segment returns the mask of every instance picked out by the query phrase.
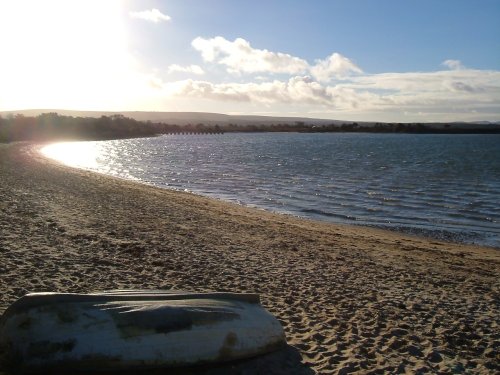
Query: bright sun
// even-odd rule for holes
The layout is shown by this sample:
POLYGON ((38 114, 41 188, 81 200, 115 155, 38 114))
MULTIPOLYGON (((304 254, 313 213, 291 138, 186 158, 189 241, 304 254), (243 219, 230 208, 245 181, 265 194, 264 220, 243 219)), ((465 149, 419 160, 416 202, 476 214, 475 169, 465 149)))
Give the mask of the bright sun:
POLYGON ((91 0, 77 1, 21 1, 0 1, 0 43, 2 50, 2 57, 0 61, 0 109, 45 108, 100 109, 122 109, 128 105, 128 95, 137 83, 138 74, 135 70, 133 59, 127 48, 127 35, 123 18, 122 3, 114 0, 98 1, 91 0))

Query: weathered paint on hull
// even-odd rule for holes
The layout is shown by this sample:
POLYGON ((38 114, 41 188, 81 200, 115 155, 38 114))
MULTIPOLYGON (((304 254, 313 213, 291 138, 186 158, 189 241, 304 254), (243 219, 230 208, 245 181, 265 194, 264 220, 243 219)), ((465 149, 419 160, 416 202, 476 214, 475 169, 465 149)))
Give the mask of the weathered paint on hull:
POLYGON ((27 371, 37 371, 50 368, 75 368, 93 371, 184 366, 228 361, 250 357, 266 353, 286 344, 283 330, 279 322, 258 303, 258 295, 218 293, 196 294, 179 294, 160 291, 116 291, 89 295, 61 294, 33 294, 25 296, 9 307, 0 319, 0 362, 3 367, 27 371))

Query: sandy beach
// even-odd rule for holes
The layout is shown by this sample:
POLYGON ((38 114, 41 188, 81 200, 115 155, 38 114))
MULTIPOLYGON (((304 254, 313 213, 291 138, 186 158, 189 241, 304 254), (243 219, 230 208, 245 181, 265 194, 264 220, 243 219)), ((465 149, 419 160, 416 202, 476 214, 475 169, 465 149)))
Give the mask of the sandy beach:
POLYGON ((85 292, 121 288, 144 288, 196 291, 258 292, 266 308, 280 320, 285 329, 289 346, 280 352, 260 358, 204 371, 208 373, 283 374, 410 373, 499 373, 500 367, 500 250, 431 240, 362 227, 336 225, 274 214, 185 193, 166 190, 67 167, 46 159, 37 153, 37 146, 26 144, 0 145, 0 314, 11 303, 27 292, 48 291, 85 292))

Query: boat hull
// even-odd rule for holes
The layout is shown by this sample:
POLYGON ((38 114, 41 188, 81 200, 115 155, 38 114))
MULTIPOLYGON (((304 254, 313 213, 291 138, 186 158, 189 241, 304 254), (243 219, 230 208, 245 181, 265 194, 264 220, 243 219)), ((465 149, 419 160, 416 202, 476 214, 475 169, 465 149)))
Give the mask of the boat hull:
POLYGON ((275 317, 262 308, 256 296, 221 293, 193 294, 142 292, 117 292, 86 295, 56 294, 33 294, 24 297, 8 309, 0 320, 0 360, 3 367, 37 371, 49 368, 69 368, 93 371, 187 366, 222 362, 252 357, 277 349, 286 343, 282 327, 275 317))

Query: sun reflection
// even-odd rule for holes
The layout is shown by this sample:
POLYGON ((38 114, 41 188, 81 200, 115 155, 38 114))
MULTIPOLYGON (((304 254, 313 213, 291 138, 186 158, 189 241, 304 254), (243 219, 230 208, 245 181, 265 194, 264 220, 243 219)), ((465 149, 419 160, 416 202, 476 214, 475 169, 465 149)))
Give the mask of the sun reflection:
POLYGON ((88 169, 98 169, 100 164, 99 162, 99 158, 102 153, 102 149, 97 142, 65 142, 63 143, 57 143, 46 146, 41 149, 42 154, 50 158, 58 161, 64 164, 71 166, 88 169))

